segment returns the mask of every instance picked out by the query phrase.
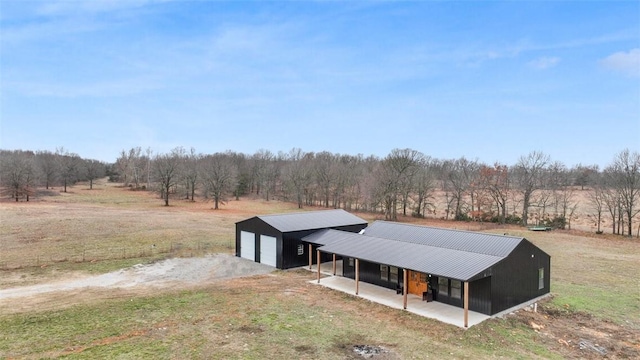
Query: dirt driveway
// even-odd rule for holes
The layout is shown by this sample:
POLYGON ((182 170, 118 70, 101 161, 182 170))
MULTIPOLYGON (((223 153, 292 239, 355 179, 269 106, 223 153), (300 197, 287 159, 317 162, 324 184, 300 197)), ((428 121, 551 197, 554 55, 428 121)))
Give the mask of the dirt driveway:
MULTIPOLYGON (((82 296, 78 297, 78 293, 89 294, 104 293, 106 289, 110 294, 124 294, 130 292, 139 293, 161 288, 176 290, 208 284, 213 281, 264 274, 274 271, 273 267, 243 259, 229 254, 212 254, 205 257, 195 258, 173 258, 146 265, 139 264, 132 267, 96 276, 84 276, 50 283, 4 289, 0 289, 0 308, 9 312, 19 312, 38 305, 52 305, 56 298, 65 298, 67 302, 72 297, 77 298, 78 302, 82 302, 82 296)), ((41 306, 45 308, 50 306, 41 306)))

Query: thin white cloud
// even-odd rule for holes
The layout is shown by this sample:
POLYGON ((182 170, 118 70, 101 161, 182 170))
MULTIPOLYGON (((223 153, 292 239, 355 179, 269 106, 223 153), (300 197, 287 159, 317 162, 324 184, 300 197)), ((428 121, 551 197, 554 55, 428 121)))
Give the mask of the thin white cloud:
POLYGON ((548 69, 554 67, 560 62, 560 58, 556 57, 541 57, 528 62, 529 66, 534 68, 536 69, 543 70, 548 69))
POLYGON ((606 68, 623 73, 630 76, 636 77, 640 77, 640 48, 636 48, 625 52, 623 51, 612 54, 601 60, 600 59, 600 64, 606 68))
POLYGON ((67 98, 90 97, 118 97, 135 95, 163 88, 156 81, 140 78, 127 79, 86 84, 58 84, 43 82, 12 82, 5 84, 6 88, 30 97, 50 97, 67 98))
POLYGON ((92 14, 105 13, 123 10, 140 8, 150 4, 166 2, 170 0, 111 0, 89 1, 78 1, 58 0, 56 1, 48 1, 36 8, 36 14, 43 16, 65 16, 73 14, 92 14))

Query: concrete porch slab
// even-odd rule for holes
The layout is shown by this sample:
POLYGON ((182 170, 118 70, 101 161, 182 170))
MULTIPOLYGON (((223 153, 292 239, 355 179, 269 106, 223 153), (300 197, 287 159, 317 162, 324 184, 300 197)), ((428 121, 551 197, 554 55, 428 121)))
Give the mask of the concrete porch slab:
MULTIPOLYGON (((392 308, 403 309, 403 296, 395 293, 396 291, 360 281, 359 284, 359 294, 355 295, 355 280, 340 276, 331 276, 329 273, 329 277, 323 277, 318 284, 316 280, 310 281, 310 283, 316 284, 366 299, 392 308)), ((449 324, 464 328, 464 312, 462 308, 457 307, 435 301, 431 302, 423 301, 421 297, 409 293, 407 300, 407 307, 406 311, 422 316, 440 321, 449 324)), ((490 316, 472 311, 468 312, 468 323, 469 327, 476 325, 490 318, 490 316)), ((321 272, 326 276, 325 267, 323 263, 321 267, 321 272)), ((314 265, 312 271, 318 271, 314 265)))

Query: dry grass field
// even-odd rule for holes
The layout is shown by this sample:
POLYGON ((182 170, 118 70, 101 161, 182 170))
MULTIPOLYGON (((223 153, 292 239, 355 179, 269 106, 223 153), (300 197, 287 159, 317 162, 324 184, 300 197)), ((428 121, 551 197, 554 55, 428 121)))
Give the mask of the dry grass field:
MULTIPOLYGON (((303 270, 275 271, 267 275, 182 285, 177 282, 163 288, 144 286, 116 289, 80 289, 36 295, 28 299, 0 300, 0 358, 196 358, 247 359, 280 358, 310 359, 361 358, 353 352, 353 345, 381 346, 386 352, 372 359, 476 358, 606 358, 640 358, 640 240, 570 231, 531 232, 517 226, 497 227, 483 224, 411 219, 401 219, 428 225, 522 235, 552 255, 552 297, 540 304, 538 313, 523 311, 464 330, 307 283, 315 275, 303 270)), ((0 202, 0 289, 72 279, 109 272, 140 263, 151 263, 164 258, 201 256, 208 253, 233 252, 234 222, 259 214, 297 211, 295 204, 244 199, 231 201, 215 212, 211 203, 174 200, 168 208, 153 194, 133 191, 101 182, 91 191, 81 184, 62 194, 56 188, 27 203, 0 202)), ((370 221, 375 215, 357 214, 370 221)))

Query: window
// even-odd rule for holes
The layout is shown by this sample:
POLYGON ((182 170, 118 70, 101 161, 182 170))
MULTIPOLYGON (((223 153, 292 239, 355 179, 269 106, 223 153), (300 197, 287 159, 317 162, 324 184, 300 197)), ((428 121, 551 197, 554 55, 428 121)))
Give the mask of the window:
POLYGON ((438 277, 438 293, 445 296, 448 296, 448 280, 449 279, 440 277, 439 279, 438 277))
POLYGON ((303 244, 299 244, 297 250, 297 254, 299 255, 303 255, 304 253, 304 246, 303 244))
POLYGON ((451 298, 461 299, 461 281, 455 280, 451 280, 451 298))
POLYGON ((391 266, 390 269, 390 274, 389 281, 393 283, 397 283, 398 281, 398 268, 396 267, 391 266))
POLYGON ((539 268, 538 273, 538 281, 539 279, 538 288, 539 290, 543 289, 545 284, 544 283, 544 268, 539 268))
POLYGON ((388 267, 387 265, 380 265, 380 271, 381 279, 385 281, 387 281, 389 280, 388 267))
POLYGON ((348 264, 350 267, 354 267, 354 258, 349 258, 348 260, 348 264))

